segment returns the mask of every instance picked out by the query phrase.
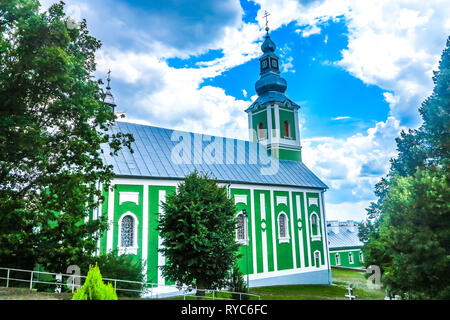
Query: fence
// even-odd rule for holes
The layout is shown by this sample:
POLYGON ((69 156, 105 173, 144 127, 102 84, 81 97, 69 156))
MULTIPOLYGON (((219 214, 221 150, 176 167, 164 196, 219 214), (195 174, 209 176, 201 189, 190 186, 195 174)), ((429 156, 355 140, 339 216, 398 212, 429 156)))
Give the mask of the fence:
MULTIPOLYGON (((222 296, 229 295, 239 296, 239 300, 252 298, 259 300, 261 296, 247 293, 234 292, 222 290, 204 290, 205 294, 211 295, 200 296, 194 295, 192 292, 197 290, 186 287, 179 287, 175 285, 163 285, 155 283, 106 278, 102 281, 112 283, 116 291, 129 292, 133 292, 151 299, 155 299, 172 296, 183 296, 184 301, 188 297, 193 297, 216 300, 236 300, 222 296), (141 288, 135 289, 124 288, 127 283, 141 288)), ((0 267, 0 280, 5 280, 7 289, 12 282, 29 283, 29 289, 33 290, 33 285, 40 284, 55 286, 55 292, 61 292, 64 286, 73 293, 75 289, 80 288, 87 277, 75 274, 50 273, 42 271, 7 268, 0 267), (54 278, 56 281, 45 281, 40 278, 54 278), (18 274, 22 275, 20 278, 18 274)))

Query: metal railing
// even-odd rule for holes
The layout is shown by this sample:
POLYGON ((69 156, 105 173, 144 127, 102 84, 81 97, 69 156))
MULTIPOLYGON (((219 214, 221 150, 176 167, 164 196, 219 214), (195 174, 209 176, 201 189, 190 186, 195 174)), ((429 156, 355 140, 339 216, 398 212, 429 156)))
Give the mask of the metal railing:
MULTIPOLYGON (((259 300, 262 298, 258 295, 238 292, 234 292, 223 290, 201 290, 210 295, 200 296, 191 293, 199 289, 193 288, 181 287, 174 285, 162 285, 157 283, 133 281, 127 280, 107 278, 103 278, 104 282, 113 284, 115 290, 118 291, 139 293, 140 296, 145 296, 151 299, 155 299, 167 297, 167 293, 159 293, 160 289, 167 288, 172 289, 173 296, 183 296, 184 301, 188 297, 192 297, 216 300, 236 300, 220 296, 224 294, 233 296, 239 296, 239 300, 253 298, 259 300), (141 288, 137 289, 124 288, 122 284, 130 284, 141 288)), ((0 267, 0 280, 6 280, 6 288, 10 287, 10 283, 15 281, 29 283, 29 289, 32 290, 34 285, 38 284, 55 285, 55 292, 61 292, 64 285, 72 293, 77 289, 81 287, 87 277, 75 274, 50 273, 50 272, 0 267), (54 281, 43 281, 41 276, 48 276, 57 279, 54 281), (11 276, 11 273, 21 273, 26 275, 19 278, 11 276), (2 271, 6 271, 6 276, 3 276, 2 271), (63 278, 67 278, 65 282, 63 278), (31 275, 26 276, 27 273, 31 275), (78 277, 79 281, 76 280, 78 277)))

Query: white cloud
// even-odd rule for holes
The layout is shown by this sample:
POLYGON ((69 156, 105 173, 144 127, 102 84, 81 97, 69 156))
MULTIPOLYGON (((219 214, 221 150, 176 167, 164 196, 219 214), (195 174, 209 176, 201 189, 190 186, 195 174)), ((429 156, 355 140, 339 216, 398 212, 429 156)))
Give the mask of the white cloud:
POLYGON ((347 138, 320 137, 302 140, 302 157, 306 165, 310 168, 329 185, 330 189, 328 198, 328 202, 336 204, 344 202, 361 201, 367 201, 373 199, 373 186, 381 176, 385 174, 389 167, 389 159, 396 155, 395 146, 395 139, 403 128, 395 117, 390 117, 384 122, 378 122, 373 128, 369 128, 365 134, 358 133, 347 138))
POLYGON ((340 116, 338 117, 332 118, 331 120, 335 121, 340 120, 344 120, 352 118, 348 116, 340 116))
POLYGON ((343 221, 348 220, 363 221, 366 217, 366 212, 365 208, 368 208, 370 201, 360 201, 356 202, 344 202, 339 204, 327 203, 326 210, 326 216, 327 220, 338 220, 343 221))

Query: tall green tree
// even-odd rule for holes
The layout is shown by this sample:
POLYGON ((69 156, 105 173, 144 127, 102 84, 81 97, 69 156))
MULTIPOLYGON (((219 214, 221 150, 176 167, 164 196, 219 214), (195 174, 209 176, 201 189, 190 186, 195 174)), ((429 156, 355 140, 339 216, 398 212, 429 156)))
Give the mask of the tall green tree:
MULTIPOLYGON (((236 220, 235 221, 236 208, 233 201, 227 197, 226 188, 218 186, 216 181, 211 179, 208 175, 194 171, 179 184, 177 192, 167 196, 166 201, 163 205, 164 213, 160 218, 158 229, 163 240, 163 248, 159 250, 166 256, 166 264, 163 268, 163 276, 181 285, 195 286, 200 289, 214 289, 223 287, 228 284, 229 274, 238 257, 238 246, 235 240, 236 220)), ((197 292, 201 295, 201 291, 197 292)))
POLYGON ((435 85, 431 96, 424 101, 419 109, 424 123, 417 129, 411 129, 403 133, 396 139, 398 156, 391 160, 390 172, 375 187, 376 202, 373 202, 367 210, 368 223, 360 226, 360 239, 365 242, 363 249, 366 265, 376 264, 381 267, 385 284, 389 290, 401 295, 407 294, 410 298, 449 298, 448 277, 450 258, 450 247, 448 237, 450 233, 449 210, 450 196, 448 192, 450 142, 450 36, 441 58, 438 70, 434 72, 433 80, 435 85))
POLYGON ((95 53, 102 44, 88 33, 86 21, 76 23, 64 14, 64 3, 54 4, 47 11, 39 12, 39 2, 35 0, 0 0, 0 260, 0 265, 30 269, 37 263, 41 264, 48 270, 65 272, 68 265, 78 263, 95 250, 98 236, 107 227, 104 219, 85 221, 101 201, 100 183, 108 184, 113 176, 112 167, 103 165, 101 144, 109 145, 113 154, 124 146, 130 147, 132 136, 111 133, 111 129, 116 117, 113 111, 103 102, 104 94, 101 88, 102 82, 92 77, 96 68, 95 53))

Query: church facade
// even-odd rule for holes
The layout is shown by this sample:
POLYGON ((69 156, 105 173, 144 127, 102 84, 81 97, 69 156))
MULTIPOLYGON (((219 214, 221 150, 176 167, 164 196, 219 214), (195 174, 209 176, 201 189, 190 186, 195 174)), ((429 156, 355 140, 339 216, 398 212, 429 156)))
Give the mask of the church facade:
MULTIPOLYGON (((107 216, 109 227, 99 240, 98 254, 116 251, 120 254, 132 254, 146 263, 145 272, 147 282, 163 285, 170 284, 162 276, 160 266, 165 265, 165 258, 158 250, 163 243, 157 230, 158 216, 164 214, 161 205, 169 194, 177 191, 177 186, 185 176, 194 170, 208 173, 227 189, 228 195, 236 203, 238 227, 236 231, 236 240, 240 245, 241 258, 239 264, 242 274, 248 275, 250 287, 287 284, 329 284, 331 279, 326 226, 324 194, 328 187, 301 161, 301 146, 298 119, 299 106, 285 96, 287 82, 280 75, 278 57, 275 52, 276 47, 267 32, 262 48, 263 54, 260 59, 260 77, 255 86, 258 97, 247 110, 250 133, 250 141, 211 136, 125 122, 116 122, 111 130, 134 134, 135 141, 132 145, 133 153, 128 150, 122 150, 114 157, 109 156, 108 147, 104 146, 104 162, 113 166, 115 174, 111 189, 103 188, 104 201, 93 217, 107 216)), ((114 104, 108 85, 107 98, 109 104, 114 104)))

